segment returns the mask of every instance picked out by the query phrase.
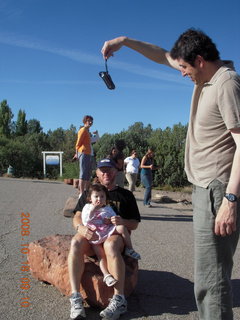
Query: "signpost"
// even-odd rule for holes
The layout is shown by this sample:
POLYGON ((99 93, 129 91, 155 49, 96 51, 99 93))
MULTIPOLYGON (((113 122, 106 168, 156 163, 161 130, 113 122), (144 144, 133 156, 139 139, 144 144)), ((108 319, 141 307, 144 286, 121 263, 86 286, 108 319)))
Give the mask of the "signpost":
POLYGON ((63 152, 61 151, 44 151, 42 152, 43 156, 43 165, 44 177, 46 177, 46 165, 59 165, 60 163, 60 175, 62 178, 62 156, 63 152))

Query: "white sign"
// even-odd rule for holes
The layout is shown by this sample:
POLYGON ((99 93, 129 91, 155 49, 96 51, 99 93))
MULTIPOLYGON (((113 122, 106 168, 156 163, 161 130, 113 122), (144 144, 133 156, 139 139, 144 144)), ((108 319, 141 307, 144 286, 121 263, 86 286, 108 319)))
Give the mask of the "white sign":
POLYGON ((60 163, 60 176, 62 176, 62 156, 63 152, 61 151, 44 151, 42 152, 43 156, 43 165, 44 177, 46 177, 46 164, 49 165, 59 165, 60 163))
POLYGON ((46 164, 49 165, 59 165, 59 156, 57 155, 46 155, 46 164))

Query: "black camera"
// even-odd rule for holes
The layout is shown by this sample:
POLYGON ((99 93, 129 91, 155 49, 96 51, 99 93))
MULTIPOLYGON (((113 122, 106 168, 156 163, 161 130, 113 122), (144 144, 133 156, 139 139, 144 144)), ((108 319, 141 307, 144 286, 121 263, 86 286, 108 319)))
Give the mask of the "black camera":
POLYGON ((112 90, 115 89, 115 84, 114 84, 110 75, 108 72, 107 64, 107 60, 106 58, 105 63, 106 71, 103 71, 99 72, 99 76, 102 78, 106 85, 108 89, 112 90))

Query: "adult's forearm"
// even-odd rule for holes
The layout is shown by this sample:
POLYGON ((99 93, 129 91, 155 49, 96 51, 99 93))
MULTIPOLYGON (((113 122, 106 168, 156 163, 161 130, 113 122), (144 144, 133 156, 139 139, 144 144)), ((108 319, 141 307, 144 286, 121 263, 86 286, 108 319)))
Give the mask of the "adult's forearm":
POLYGON ((168 56, 168 52, 164 49, 160 47, 150 43, 133 39, 126 37, 124 37, 123 43, 125 46, 130 48, 138 52, 143 55, 149 59, 161 64, 168 64, 170 65, 167 58, 168 56))
POLYGON ((139 222, 136 220, 131 220, 123 219, 124 223, 124 226, 129 230, 133 230, 137 229, 139 222))
POLYGON ((79 224, 82 224, 81 213, 80 211, 77 211, 74 216, 73 219, 73 227, 76 229, 79 224))
POLYGON ((105 42, 102 51, 104 58, 108 58, 113 55, 113 53, 117 51, 123 46, 125 46, 133 50, 138 52, 146 57, 151 60, 160 64, 164 64, 171 67, 178 69, 179 69, 178 63, 170 57, 170 55, 168 51, 156 45, 147 42, 141 41, 135 39, 129 38, 125 36, 122 36, 105 42))
MULTIPOLYGON (((216 235, 226 236, 231 234, 236 231, 237 211, 237 203, 228 201, 224 196, 220 209, 219 210, 215 222, 215 228, 214 230, 216 235)), ((238 128, 235 132, 231 131, 234 140, 236 144, 236 149, 233 160, 231 172, 229 182, 226 189, 226 193, 232 193, 239 197, 240 193, 240 133, 238 128)))
POLYGON ((228 185, 226 191, 228 193, 232 193, 238 196, 240 196, 240 148, 237 148, 235 152, 235 153, 232 166, 231 173, 228 185))
POLYGON ((232 165, 231 172, 228 185, 226 191, 228 193, 232 193, 238 196, 240 196, 240 129, 234 129, 230 131, 232 132, 231 133, 236 145, 236 148, 234 156, 232 165))

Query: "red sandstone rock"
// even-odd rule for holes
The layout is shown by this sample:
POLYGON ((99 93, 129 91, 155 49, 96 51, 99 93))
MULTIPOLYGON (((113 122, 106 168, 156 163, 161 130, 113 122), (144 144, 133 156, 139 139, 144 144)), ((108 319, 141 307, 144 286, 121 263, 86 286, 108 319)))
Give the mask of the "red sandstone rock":
POLYGON ((77 204, 78 200, 78 195, 74 195, 76 196, 69 197, 66 202, 65 205, 64 209, 63 210, 63 215, 66 217, 73 217, 74 215, 73 211, 75 208, 77 204))
MULTIPOLYGON (((69 280, 67 261, 70 244, 72 237, 71 235, 54 235, 30 243, 29 250, 28 259, 32 276, 37 279, 51 284, 60 290, 64 295, 71 295, 71 290, 69 280)), ((92 306, 105 308, 108 304, 108 299, 112 297, 113 293, 113 287, 107 287, 105 283, 103 283, 103 277, 98 265, 98 262, 90 258, 86 257, 85 260, 85 270, 83 274, 82 281, 80 288, 80 291, 84 299, 92 306)), ((137 260, 132 259, 128 257, 124 257, 126 265, 125 294, 127 297, 131 294, 135 287, 137 282, 138 264, 137 260)))

